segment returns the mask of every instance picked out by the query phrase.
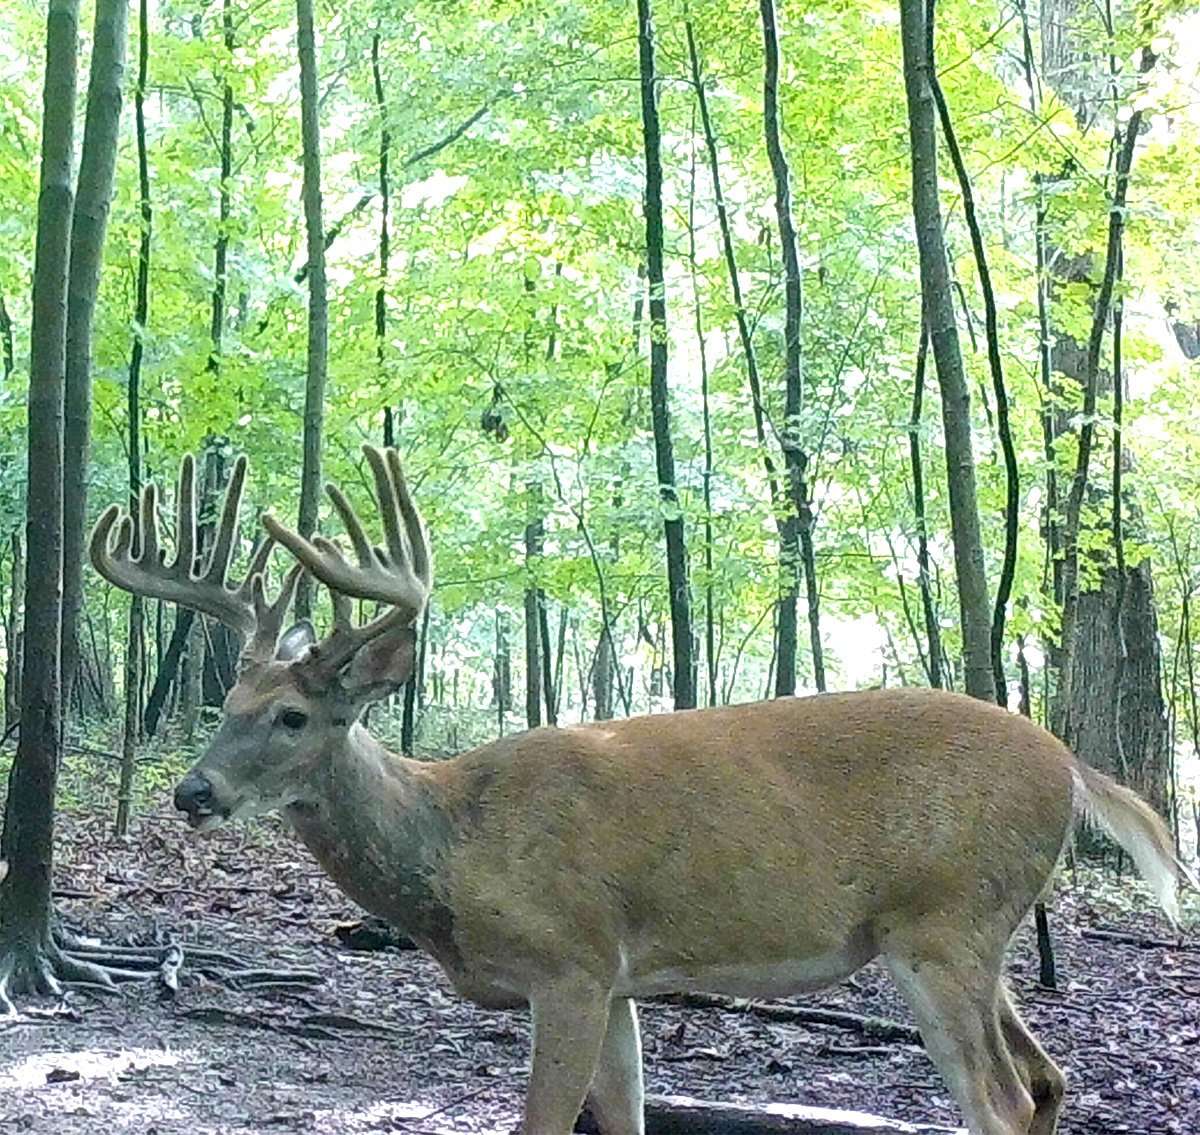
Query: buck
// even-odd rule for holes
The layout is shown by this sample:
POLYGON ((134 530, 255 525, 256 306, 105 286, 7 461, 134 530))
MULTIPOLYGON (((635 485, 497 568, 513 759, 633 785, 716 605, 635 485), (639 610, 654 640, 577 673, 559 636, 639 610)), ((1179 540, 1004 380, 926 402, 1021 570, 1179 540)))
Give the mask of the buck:
POLYGON ((338 885, 361 906, 395 924, 435 957, 459 993, 488 1007, 530 1006, 534 1046, 523 1121, 525 1135, 569 1135, 586 1096, 603 1135, 639 1135, 643 1130, 642 1062, 634 998, 682 990, 767 998, 816 990, 881 956, 915 1016, 929 1054, 952 1090, 973 1135, 1053 1135, 1065 1078, 1026 1028, 1001 980, 1006 944, 1051 877, 1079 813, 1088 812, 1129 852, 1172 919, 1182 867, 1163 822, 1136 795, 1077 761, 1057 740, 1025 719, 963 695, 909 688, 824 695, 530 731, 437 763, 403 759, 380 746, 359 721, 365 707, 407 682, 414 668, 414 628, 430 593, 432 573, 427 534, 394 452, 366 448, 385 542, 376 548, 346 497, 333 485, 327 490, 353 548, 348 558, 327 538, 305 539, 268 514, 264 527, 296 561, 273 600, 263 586, 271 542, 263 541, 242 584, 227 583, 247 466, 237 461, 207 561, 197 567, 193 461, 184 459, 179 480, 175 560, 168 566, 160 547, 155 489, 144 491, 138 528, 114 506, 101 517, 91 539, 91 560, 108 581, 129 591, 181 603, 224 622, 245 637, 240 672, 211 745, 175 790, 175 802, 196 830, 277 808, 338 885), (332 631, 319 641, 307 620, 282 629, 302 569, 331 589, 332 631), (384 612, 359 626, 351 618, 353 599, 382 604, 384 612))

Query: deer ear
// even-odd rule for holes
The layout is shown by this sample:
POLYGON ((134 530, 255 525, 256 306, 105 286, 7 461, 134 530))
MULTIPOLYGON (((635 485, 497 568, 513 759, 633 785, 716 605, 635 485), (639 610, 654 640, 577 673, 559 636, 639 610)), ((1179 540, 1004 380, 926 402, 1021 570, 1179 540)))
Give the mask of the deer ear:
POLYGON ((310 621, 305 618, 296 623, 284 633, 277 644, 275 656, 277 661, 292 662, 304 655, 309 648, 315 644, 316 638, 314 629, 310 621))
POLYGON ((354 696, 375 699, 385 697, 406 683, 411 677, 415 666, 417 633, 413 625, 397 627, 365 644, 355 655, 344 671, 345 686, 354 696))

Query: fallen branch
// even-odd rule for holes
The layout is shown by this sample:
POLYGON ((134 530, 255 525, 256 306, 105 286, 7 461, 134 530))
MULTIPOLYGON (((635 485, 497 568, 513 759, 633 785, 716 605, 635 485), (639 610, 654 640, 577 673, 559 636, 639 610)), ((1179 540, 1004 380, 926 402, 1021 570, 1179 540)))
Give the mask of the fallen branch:
MULTIPOLYGON (((936 1135, 967 1135, 962 1129, 940 1126, 910 1124, 864 1113, 782 1104, 772 1104, 759 1107, 729 1103, 705 1101, 679 1096, 652 1096, 647 1098, 645 1110, 645 1135, 936 1135)), ((589 1135, 597 1135, 599 1127, 586 1109, 577 1122, 576 1131, 589 1135)))
POLYGON ((204 1023, 270 1030, 290 1035, 329 1040, 339 1039, 339 1032, 351 1031, 382 1037, 401 1036, 401 1031, 391 1026, 365 1021, 345 1014, 321 1012, 295 1017, 259 1012, 245 1012, 212 1005, 178 1009, 176 1015, 204 1023))
POLYGON ((886 1019, 841 1011, 817 1009, 761 1002, 738 998, 704 994, 672 994, 652 999, 686 1007, 745 1013, 775 1022, 793 1024, 814 1024, 847 1029, 876 1040, 923 1045, 920 1033, 915 1027, 886 1019))
POLYGON ((1186 942, 1182 938, 1174 940, 1156 938, 1127 932, 1099 929, 1085 929, 1080 932, 1083 939, 1112 942, 1136 946, 1141 949, 1164 949, 1200 952, 1200 942, 1186 942))

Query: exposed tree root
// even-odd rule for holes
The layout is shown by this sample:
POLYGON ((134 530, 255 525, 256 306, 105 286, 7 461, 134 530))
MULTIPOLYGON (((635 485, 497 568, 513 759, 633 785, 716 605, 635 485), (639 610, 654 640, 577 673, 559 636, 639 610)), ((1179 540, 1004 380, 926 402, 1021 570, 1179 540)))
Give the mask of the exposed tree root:
POLYGON ((314 970, 276 970, 256 965, 252 959, 217 950, 174 943, 158 946, 110 946, 85 942, 61 928, 44 940, 19 939, 8 944, 0 955, 0 1015, 7 1021, 24 1020, 13 999, 20 997, 45 997, 61 999, 71 990, 99 995, 119 993, 122 987, 136 983, 159 982, 169 997, 178 990, 180 970, 190 961, 205 977, 236 989, 259 990, 273 989, 308 990, 323 980, 314 970))

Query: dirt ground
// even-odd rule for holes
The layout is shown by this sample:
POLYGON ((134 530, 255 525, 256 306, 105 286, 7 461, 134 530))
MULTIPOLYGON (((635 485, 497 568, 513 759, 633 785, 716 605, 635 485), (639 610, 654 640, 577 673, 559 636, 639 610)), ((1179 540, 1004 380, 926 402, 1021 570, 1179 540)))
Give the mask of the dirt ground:
MULTIPOLYGON (((180 994, 169 1000, 158 985, 143 984, 118 997, 73 996, 68 1018, 0 1025, 0 1132, 80 1135, 206 1135, 294 1132, 346 1135, 362 1132, 507 1132, 516 1124, 528 1057, 528 1019, 524 1013, 484 1012, 456 998, 433 963, 418 952, 349 952, 338 943, 332 928, 360 916, 279 823, 268 820, 197 838, 165 810, 142 817, 133 836, 117 842, 99 817, 64 815, 60 837, 59 907, 70 928, 108 943, 142 944, 172 940, 236 952, 255 965, 314 972, 320 983, 281 990, 230 989, 199 964, 185 965, 180 994)), ((1011 982, 1034 1029, 1070 1077, 1064 1135, 1196 1135, 1200 1130, 1200 936, 1193 930, 1176 949, 1087 938, 1097 926, 1162 939, 1170 935, 1129 880, 1106 884, 1089 875, 1087 888, 1065 881, 1053 911, 1063 989, 1057 995, 1038 990, 1032 934, 1024 931, 1012 958, 1011 982)), ((753 1015, 653 1003, 642 1007, 648 1090, 712 1100, 793 1103, 860 1110, 918 1122, 955 1124, 957 1111, 921 1048, 831 1027, 782 1023, 753 1015)), ((881 970, 870 966, 854 979, 801 1004, 909 1021, 881 970)))

